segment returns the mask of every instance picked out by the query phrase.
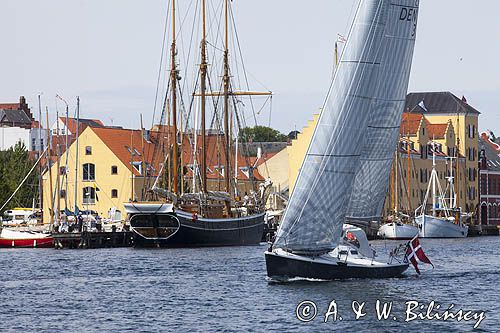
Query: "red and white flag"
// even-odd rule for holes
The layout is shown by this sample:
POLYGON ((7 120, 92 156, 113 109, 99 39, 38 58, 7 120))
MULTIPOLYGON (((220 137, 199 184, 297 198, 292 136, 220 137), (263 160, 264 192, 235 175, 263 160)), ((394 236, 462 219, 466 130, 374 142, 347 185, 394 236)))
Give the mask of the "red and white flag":
POLYGON ((420 274, 420 269, 419 271, 418 265, 417 258, 420 262, 430 264, 434 269, 434 266, 425 254, 419 242, 418 236, 417 236, 408 242, 406 252, 407 257, 414 267, 417 273, 420 274))

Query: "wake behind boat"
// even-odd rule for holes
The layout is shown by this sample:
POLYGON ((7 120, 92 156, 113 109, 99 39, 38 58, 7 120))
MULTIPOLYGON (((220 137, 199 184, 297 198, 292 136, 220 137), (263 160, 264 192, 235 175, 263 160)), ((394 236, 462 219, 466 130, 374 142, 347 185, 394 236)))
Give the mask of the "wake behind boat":
MULTIPOLYGON (((362 0, 359 6, 331 86, 328 97, 320 116, 275 240, 271 248, 265 253, 268 276, 273 279, 300 277, 318 279, 367 278, 384 278, 398 276, 408 268, 408 262, 393 260, 381 261, 375 260, 375 255, 363 253, 344 244, 343 225, 347 216, 358 218, 364 211, 373 210, 376 215, 381 214, 394 147, 396 143, 406 95, 417 26, 418 2, 406 0, 391 1, 379 0, 362 0)), ((361 245, 365 241, 357 240, 361 245)))

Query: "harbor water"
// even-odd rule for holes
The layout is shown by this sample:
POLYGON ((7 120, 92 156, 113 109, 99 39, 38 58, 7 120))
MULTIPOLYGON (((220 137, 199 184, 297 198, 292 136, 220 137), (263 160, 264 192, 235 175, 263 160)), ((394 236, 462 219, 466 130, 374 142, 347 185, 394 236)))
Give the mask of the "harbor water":
MULTIPOLYGON (((259 332, 269 331, 286 332, 336 331, 345 332, 471 332, 477 320, 433 320, 417 319, 406 321, 407 302, 415 301, 426 308, 420 311, 425 312, 432 301, 440 305, 439 313, 453 305, 452 310, 484 312, 484 317, 475 332, 499 332, 500 318, 498 282, 500 278, 500 257, 497 252, 500 247, 500 237, 479 237, 463 239, 424 239, 420 241, 436 268, 421 265, 422 274, 418 277, 412 267, 400 278, 379 280, 315 281, 297 281, 286 283, 270 283, 266 278, 264 251, 267 245, 241 247, 145 250, 131 248, 75 250, 33 249, 0 249, 0 323, 2 332, 229 332, 236 331, 259 332), (382 304, 392 304, 392 311, 387 320, 377 320, 375 308, 378 299, 382 304), (367 313, 356 320, 352 305, 357 309, 363 302, 362 312, 367 313), (329 315, 325 324, 325 315, 333 303, 336 309, 336 317, 329 315)), ((372 243, 379 252, 388 251, 398 242, 376 241, 372 243)))

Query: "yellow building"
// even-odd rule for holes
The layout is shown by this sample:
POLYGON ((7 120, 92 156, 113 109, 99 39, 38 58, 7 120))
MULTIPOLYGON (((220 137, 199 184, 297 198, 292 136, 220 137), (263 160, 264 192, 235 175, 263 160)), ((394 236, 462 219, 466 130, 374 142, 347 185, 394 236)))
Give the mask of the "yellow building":
POLYGON ((291 145, 287 147, 288 155, 288 162, 289 168, 288 172, 289 186, 289 193, 291 194, 303 161, 316 126, 317 122, 319 118, 319 114, 314 114, 312 120, 309 120, 307 125, 303 128, 301 133, 298 134, 297 139, 293 140, 292 141, 291 145))
MULTIPOLYGON (((87 210, 95 211, 102 217, 120 220, 125 218, 123 203, 131 200, 140 198, 144 187, 145 179, 151 180, 156 171, 150 162, 154 149, 154 144, 147 138, 143 138, 140 130, 134 130, 115 128, 102 128, 88 127, 79 135, 78 144, 75 140, 69 147, 68 152, 62 151, 58 170, 57 158, 53 158, 51 165, 52 181, 52 192, 50 186, 51 182, 48 171, 43 174, 43 217, 46 224, 49 220, 52 209, 52 202, 54 202, 54 211, 62 211, 66 208, 74 212, 75 202, 80 211, 87 210), (78 164, 76 164, 77 148, 78 150, 78 164), (146 178, 144 174, 152 175, 146 178)), ((53 140, 54 143, 62 140, 53 140)), ((54 146, 53 151, 58 150, 54 146)))
MULTIPOLYGON (((436 169, 444 191, 447 185, 446 179, 450 163, 449 157, 455 157, 457 150, 459 155, 458 180, 455 179, 457 193, 458 205, 467 211, 474 212, 478 202, 477 158, 478 152, 478 139, 477 128, 479 112, 468 104, 464 99, 460 99, 449 92, 428 92, 426 93, 412 93, 407 96, 405 114, 402 120, 400 132, 401 136, 399 149, 400 153, 398 181, 398 190, 399 194, 397 198, 389 191, 384 210, 386 214, 393 210, 396 199, 400 210, 413 210, 421 204, 425 193, 432 168, 432 147, 434 141, 436 149, 436 169), (408 170, 408 159, 410 163, 410 183, 407 178, 408 170), (410 159, 407 153, 407 141, 410 145, 410 159), (408 201, 408 190, 410 197, 408 201)), ((314 131, 319 115, 314 115, 297 139, 288 147, 289 182, 290 194, 297 177, 303 160, 314 131)), ((390 187, 394 186, 395 178, 392 174, 390 187)), ((453 170, 457 171, 455 159, 453 170)))
MULTIPOLYGON (((455 136, 440 138, 436 137, 436 142, 443 144, 444 153, 452 156, 456 156, 456 152, 447 149, 456 149, 460 162, 460 166, 456 168, 455 187, 458 201, 457 205, 466 211, 475 213, 479 202, 478 187, 478 144, 479 140, 478 135, 478 118, 480 113, 474 108, 467 103, 465 97, 459 98, 449 92, 425 92, 421 93, 412 93, 407 96, 406 103, 406 110, 410 113, 419 113, 423 114, 431 129, 439 125, 444 126, 450 122, 454 130, 455 136)), ((432 140, 432 136, 428 135, 428 141, 432 140)))

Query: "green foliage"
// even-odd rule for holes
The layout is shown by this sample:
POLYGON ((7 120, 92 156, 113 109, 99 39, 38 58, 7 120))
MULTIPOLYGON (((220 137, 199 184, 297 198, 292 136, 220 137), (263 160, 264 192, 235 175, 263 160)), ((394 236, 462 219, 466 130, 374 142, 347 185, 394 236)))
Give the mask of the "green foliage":
POLYGON ((285 142, 289 139, 287 135, 283 134, 276 130, 269 127, 263 126, 257 126, 253 127, 246 127, 240 130, 239 138, 245 142, 285 142))
MULTIPOLYGON (((15 146, 5 151, 0 151, 0 208, 19 185, 36 161, 30 159, 27 149, 22 142, 18 142, 15 146)), ((14 197, 7 205, 3 211, 16 207, 31 207, 33 198, 36 198, 38 191, 38 184, 39 174, 36 168, 14 197)))

